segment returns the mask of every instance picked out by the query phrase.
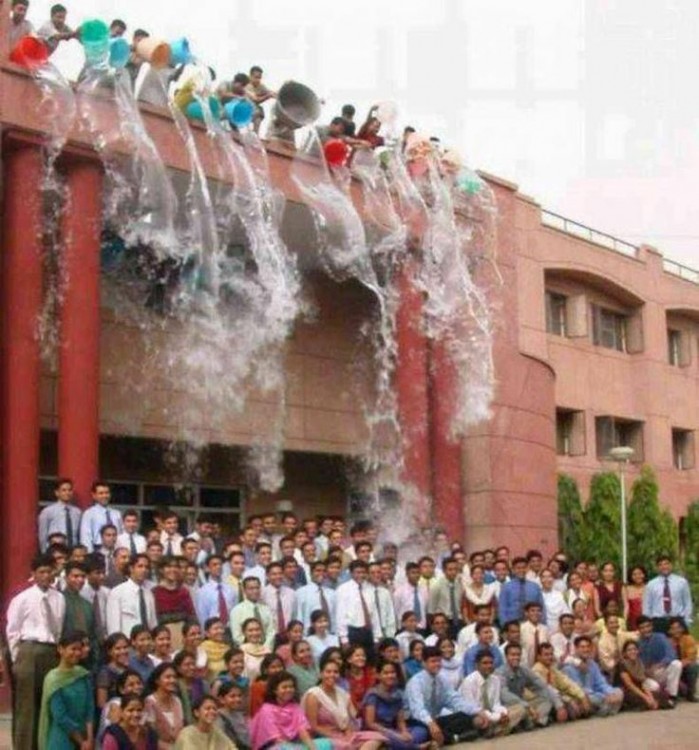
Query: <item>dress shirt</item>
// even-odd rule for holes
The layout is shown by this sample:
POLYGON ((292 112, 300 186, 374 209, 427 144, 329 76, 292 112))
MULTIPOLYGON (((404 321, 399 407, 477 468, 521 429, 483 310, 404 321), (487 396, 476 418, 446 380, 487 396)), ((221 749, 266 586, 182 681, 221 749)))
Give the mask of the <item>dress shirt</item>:
MULTIPOLYGON (((476 631, 477 622, 472 622, 462 628, 459 632, 457 637, 456 650, 459 655, 463 656, 469 648, 477 643, 478 639, 476 631)), ((499 643, 499 632, 497 627, 493 626, 494 639, 494 643, 499 643)))
POLYGON ((526 621, 521 624, 520 629, 521 636, 520 641, 522 648, 522 661, 523 665, 532 668, 536 660, 536 646, 548 642, 549 642, 549 630, 545 625, 541 624, 535 625, 529 621, 526 621))
POLYGON ((146 552, 147 545, 145 537, 136 532, 130 534, 127 532, 123 532, 117 536, 116 548, 121 548, 128 549, 131 554, 135 554, 132 548, 132 539, 136 554, 141 554, 146 552))
POLYGON ((97 503, 95 503, 83 513, 80 525, 80 543, 87 547, 88 551, 91 552, 98 550, 101 545, 101 538, 100 533, 102 528, 110 523, 116 527, 118 535, 123 532, 123 525, 121 513, 110 505, 103 506, 97 503))
POLYGON ((515 670, 506 662, 497 669, 497 673, 502 679, 502 690, 501 694, 502 700, 505 705, 519 704, 527 708, 529 702, 522 696, 527 689, 539 697, 551 697, 546 683, 534 671, 522 665, 515 670))
POLYGON ((257 617, 261 621, 264 633, 264 644, 271 649, 273 645, 276 632, 272 613, 264 602, 253 603, 247 599, 235 605, 230 613, 230 627, 233 639, 237 645, 243 644, 244 639, 242 628, 243 622, 250 618, 257 617))
POLYGON ((555 708, 562 707, 561 701, 564 697, 572 700, 581 701, 586 697, 583 689, 561 670, 555 667, 547 668, 541 662, 537 662, 532 669, 548 686, 555 708))
POLYGON ((668 576, 671 602, 669 614, 665 612, 663 597, 664 597, 665 577, 660 575, 652 579, 646 586, 643 597, 643 614, 652 618, 663 618, 675 616, 682 617, 688 626, 693 622, 693 606, 691 594, 687 580, 681 576, 673 573, 668 576))
POLYGON ((569 663, 563 666, 564 673, 583 689, 588 696, 602 698, 616 691, 607 681, 604 677, 598 664, 593 659, 589 659, 583 664, 578 658, 577 663, 569 663))
POLYGON ((278 589, 270 585, 265 585, 262 590, 261 599, 268 607, 272 615, 273 625, 275 632, 281 632, 280 624, 278 621, 278 600, 277 591, 280 594, 282 609, 284 630, 295 616, 296 610, 296 594, 295 590, 283 585, 278 589))
POLYGON ((68 546, 74 546, 79 541, 81 512, 76 506, 57 501, 42 509, 38 518, 38 534, 40 550, 45 551, 48 545, 48 538, 53 534, 59 533, 68 536, 66 510, 71 520, 72 530, 72 538, 67 540, 68 546))
POLYGON ((578 634, 574 633, 567 639, 560 631, 551 635, 550 642, 554 649, 555 662, 560 666, 569 661, 575 659, 575 652, 574 641, 578 634))
MULTIPOLYGON (((207 619, 214 617, 219 617, 220 610, 219 605, 219 583, 221 583, 221 590, 223 594, 229 616, 232 610, 238 602, 238 595, 236 590, 227 583, 210 579, 197 590, 193 597, 197 617, 203 630, 207 619)), ((224 622, 224 627, 229 623, 224 622)))
POLYGON ((182 556, 182 544, 183 538, 178 532, 170 536, 164 531, 162 531, 159 540, 163 547, 163 555, 182 556), (171 547, 171 552, 168 548, 169 544, 171 547))
POLYGON ((368 584, 367 587, 377 609, 377 613, 380 627, 383 638, 394 638, 397 630, 393 600, 389 591, 386 587, 368 584))
POLYGON ((451 621, 462 619, 461 612, 461 607, 463 596, 463 586, 460 578, 458 576, 452 583, 445 577, 440 577, 430 588, 428 603, 428 613, 432 615, 439 613, 444 614, 451 621), (453 598, 457 612, 452 611, 452 600, 451 589, 452 585, 454 589, 453 598))
MULTIPOLYGON (((319 585, 315 583, 310 583, 295 590, 296 600, 296 618, 303 622, 305 633, 311 625, 311 616, 314 611, 322 609, 319 585)), ((330 622, 329 633, 336 633, 337 622, 336 615, 337 595, 336 591, 323 585, 322 590, 329 612, 330 622)))
POLYGON ((620 629, 615 636, 605 630, 601 633, 597 645, 597 660, 604 671, 611 675, 614 670, 621 657, 621 651, 624 645, 627 640, 636 640, 637 636, 635 633, 629 633, 624 630, 620 629))
POLYGON ((260 582, 261 586, 264 587, 266 582, 266 570, 264 566, 260 565, 255 565, 245 569, 242 578, 243 581, 249 578, 253 577, 257 578, 260 582))
POLYGON ((317 635, 309 635, 306 639, 311 647, 316 665, 319 664, 322 654, 329 648, 339 648, 339 638, 335 635, 329 633, 322 639, 317 635))
POLYGON ((8 645, 12 658, 16 659, 20 643, 25 640, 46 643, 57 644, 61 637, 65 614, 65 600, 62 594, 52 587, 43 592, 36 584, 15 596, 11 601, 7 613, 7 621, 6 632, 8 645), (46 608, 48 604, 52 616, 49 620, 46 608))
POLYGON ((155 601, 152 591, 143 586, 143 590, 146 607, 147 622, 143 623, 140 615, 139 587, 131 578, 110 590, 107 601, 106 616, 106 623, 108 635, 118 632, 124 633, 128 638, 134 625, 144 625, 152 630, 157 624, 155 601))
POLYGON ((638 639, 637 643, 639 650, 639 657, 641 661, 646 668, 659 665, 666 666, 677 658, 676 652, 671 642, 668 637, 661 633, 652 633, 647 637, 642 637, 638 639))
MULTIPOLYGON (((365 626, 364 612, 360 596, 360 590, 356 581, 350 580, 340 586, 337 590, 337 606, 336 610, 337 622, 337 633, 342 643, 348 639, 348 627, 360 628, 365 626)), ((375 642, 381 639, 381 630, 372 592, 368 584, 363 584, 362 589, 364 601, 368 610, 371 628, 375 642)))
POLYGON ((418 620, 418 627, 423 629, 427 627, 427 622, 426 618, 428 601, 428 593, 426 587, 417 586, 413 587, 410 583, 406 582, 395 587, 393 594, 393 598, 396 620, 399 625, 405 612, 410 611, 415 612, 415 597, 417 592, 420 609, 418 620))
POLYGON ((435 718, 446 713, 462 712, 468 715, 474 715, 480 712, 479 704, 469 702, 462 694, 450 687, 446 679, 441 675, 432 676, 429 672, 423 670, 409 679, 405 691, 405 701, 411 718, 424 724, 428 724, 435 718))
POLYGON ((515 577, 501 587, 498 609, 499 620, 501 624, 513 620, 524 620, 524 606, 531 601, 540 605, 545 616, 545 606, 540 586, 532 581, 519 579, 515 577))
POLYGON ((559 619, 562 614, 569 614, 571 610, 569 605, 561 591, 554 589, 550 591, 541 590, 545 607, 544 613, 546 626, 548 627, 549 633, 553 634, 559 630, 559 619))
POLYGON ((86 582, 80 592, 82 597, 88 601, 94 610, 95 606, 94 601, 97 597, 97 606, 99 609, 99 614, 101 626, 101 632, 97 632, 97 637, 100 642, 106 638, 107 634, 106 630, 107 616, 107 602, 110 589, 104 586, 96 590, 86 582))
POLYGON ((507 712, 507 708, 502 704, 501 699, 502 684, 500 676, 496 674, 490 674, 486 680, 481 673, 476 670, 468 675, 463 681, 459 689, 461 694, 467 702, 477 705, 486 715, 491 723, 498 722, 507 712), (484 693, 486 693, 488 709, 483 701, 484 693))
POLYGON ((200 547, 196 560, 197 565, 204 566, 210 555, 214 554, 216 550, 215 543, 211 536, 202 537, 200 533, 195 531, 185 537, 185 541, 188 539, 193 539, 199 543, 200 547))
POLYGON ((476 643, 469 648, 465 653, 463 659, 463 676, 467 676, 476 670, 476 658, 479 652, 484 650, 489 652, 494 661, 494 668, 498 668, 504 664, 504 658, 502 653, 498 647, 492 644, 487 646, 476 643))

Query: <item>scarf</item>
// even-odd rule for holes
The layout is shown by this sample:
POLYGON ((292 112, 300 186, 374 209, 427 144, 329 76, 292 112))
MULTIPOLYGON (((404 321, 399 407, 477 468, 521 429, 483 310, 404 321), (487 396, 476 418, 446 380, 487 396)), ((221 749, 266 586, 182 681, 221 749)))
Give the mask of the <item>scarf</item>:
POLYGON ((300 732, 309 730, 310 725, 301 707, 297 703, 293 702, 282 706, 271 703, 265 703, 250 722, 250 736, 252 747, 260 748, 273 744, 298 741, 300 732))
POLYGON ((317 699, 319 703, 332 717, 338 729, 343 732, 350 728, 352 722, 352 718, 350 712, 350 697, 348 693, 340 688, 335 687, 335 700, 323 690, 320 685, 309 690, 303 697, 301 705, 305 712, 305 708, 308 696, 312 695, 317 699))
POLYGON ((43 686, 38 733, 38 742, 39 750, 48 750, 48 737, 51 723, 50 710, 50 700, 56 692, 69 686, 79 680, 88 676, 89 672, 81 666, 76 666, 69 669, 54 668, 46 675, 43 686))

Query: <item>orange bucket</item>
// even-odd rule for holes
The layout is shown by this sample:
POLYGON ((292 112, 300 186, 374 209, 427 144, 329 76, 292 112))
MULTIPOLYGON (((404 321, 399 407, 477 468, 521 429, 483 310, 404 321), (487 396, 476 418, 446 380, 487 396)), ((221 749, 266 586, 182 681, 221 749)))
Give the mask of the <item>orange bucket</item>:
POLYGON ((136 53, 142 58, 147 61, 155 68, 163 68, 168 66, 170 61, 171 52, 169 44, 161 40, 149 37, 141 40, 136 46, 136 53))

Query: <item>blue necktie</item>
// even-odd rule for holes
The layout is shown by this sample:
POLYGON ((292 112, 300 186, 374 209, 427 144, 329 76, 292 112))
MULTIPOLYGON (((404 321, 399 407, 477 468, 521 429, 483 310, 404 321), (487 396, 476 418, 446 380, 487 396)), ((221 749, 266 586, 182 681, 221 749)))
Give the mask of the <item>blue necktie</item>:
POLYGON ((413 608, 416 616, 419 622, 422 618, 422 611, 420 599, 417 584, 414 588, 414 601, 413 608))

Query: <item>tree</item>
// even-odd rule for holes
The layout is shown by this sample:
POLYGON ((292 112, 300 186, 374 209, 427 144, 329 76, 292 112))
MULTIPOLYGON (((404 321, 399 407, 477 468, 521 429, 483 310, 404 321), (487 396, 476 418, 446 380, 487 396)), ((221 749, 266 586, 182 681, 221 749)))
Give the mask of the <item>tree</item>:
POLYGON ((676 524, 670 512, 659 504, 659 488, 655 474, 649 466, 644 466, 639 477, 634 482, 632 488, 632 496, 627 515, 628 525, 628 544, 629 566, 642 565, 649 571, 654 570, 656 557, 660 554, 666 554, 676 561, 678 550, 678 536, 676 524))
POLYGON ((592 478, 589 499, 584 515, 585 537, 585 559, 598 562, 600 565, 608 561, 612 562, 616 565, 617 569, 621 569, 621 525, 620 502, 620 484, 618 474, 611 472, 595 474, 592 478))
POLYGON ((559 542, 571 561, 584 559, 585 547, 585 527, 584 514, 579 490, 576 482, 571 476, 564 474, 558 474, 558 512, 559 542))
POLYGON ((695 501, 688 508, 684 529, 685 533, 685 548, 684 564, 683 568, 692 588, 692 595, 695 606, 699 603, 699 501, 695 501))

